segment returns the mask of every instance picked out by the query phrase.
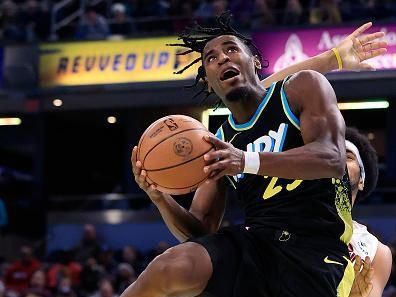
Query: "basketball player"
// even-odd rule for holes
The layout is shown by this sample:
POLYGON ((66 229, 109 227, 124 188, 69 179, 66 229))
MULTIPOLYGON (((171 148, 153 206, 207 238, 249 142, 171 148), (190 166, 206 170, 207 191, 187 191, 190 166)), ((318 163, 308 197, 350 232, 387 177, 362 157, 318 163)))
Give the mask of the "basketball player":
POLYGON ((155 259, 132 285, 123 293, 123 297, 192 296, 281 296, 348 296, 353 281, 353 270, 348 258, 346 243, 351 239, 352 227, 349 181, 345 171, 345 154, 344 123, 337 107, 334 93, 327 81, 316 72, 308 71, 299 73, 281 82, 272 84, 266 91, 256 74, 261 65, 260 55, 248 39, 231 28, 227 17, 220 17, 218 28, 195 27, 191 33, 182 37, 186 46, 202 54, 202 65, 197 76, 206 80, 209 89, 214 91, 231 110, 232 116, 219 130, 217 135, 230 143, 210 138, 221 150, 206 156, 207 162, 214 161, 204 169, 211 174, 211 181, 199 188, 195 194, 190 212, 181 207, 169 196, 157 191, 154 185, 148 186, 140 162, 136 160, 136 147, 133 151, 132 159, 135 178, 159 209, 170 230, 182 241, 193 239, 170 249, 155 259), (231 180, 245 209, 247 226, 219 229, 225 206, 225 193, 227 184, 220 176, 231 175, 231 180))
MULTIPOLYGON (((352 205, 356 204, 356 199, 361 200, 368 196, 374 189, 377 182, 378 174, 377 155, 369 140, 356 129, 352 128, 346 128, 346 137, 347 164, 352 194, 352 205)), ((379 241, 375 236, 368 232, 367 227, 353 220, 353 234, 352 239, 349 245, 349 253, 353 262, 357 256, 363 259, 367 257, 371 260, 374 271, 372 279, 372 285, 366 293, 357 296, 381 297, 390 275, 392 263, 392 257, 390 249, 379 241)))

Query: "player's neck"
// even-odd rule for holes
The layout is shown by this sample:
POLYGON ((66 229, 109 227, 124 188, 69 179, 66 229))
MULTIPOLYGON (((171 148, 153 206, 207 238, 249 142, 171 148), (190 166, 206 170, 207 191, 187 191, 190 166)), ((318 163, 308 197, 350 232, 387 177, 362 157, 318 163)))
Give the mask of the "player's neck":
POLYGON ((256 111, 258 107, 262 101, 266 93, 266 89, 258 85, 257 88, 253 89, 246 94, 242 99, 235 101, 228 101, 224 102, 227 107, 231 111, 233 119, 240 124, 248 122, 252 117, 256 111))

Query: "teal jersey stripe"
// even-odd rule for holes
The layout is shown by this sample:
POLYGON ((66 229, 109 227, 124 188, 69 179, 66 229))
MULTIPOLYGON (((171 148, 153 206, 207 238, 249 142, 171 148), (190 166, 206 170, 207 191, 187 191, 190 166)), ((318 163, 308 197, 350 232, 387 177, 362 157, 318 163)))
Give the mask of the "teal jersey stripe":
POLYGON ((257 121, 263 111, 268 103, 273 93, 276 83, 273 83, 269 89, 268 90, 264 98, 257 109, 252 118, 247 122, 243 124, 236 124, 231 114, 228 118, 229 123, 234 130, 241 131, 247 130, 253 127, 254 125, 257 121))
POLYGON ((300 130, 300 121, 292 111, 290 108, 288 100, 286 94, 284 90, 284 86, 285 82, 290 78, 288 77, 287 77, 283 80, 281 90, 281 98, 284 111, 286 115, 292 124, 299 130, 300 130))
POLYGON ((220 127, 217 131, 215 135, 217 139, 218 138, 220 140, 224 141, 224 132, 222 126, 220 126, 220 127))

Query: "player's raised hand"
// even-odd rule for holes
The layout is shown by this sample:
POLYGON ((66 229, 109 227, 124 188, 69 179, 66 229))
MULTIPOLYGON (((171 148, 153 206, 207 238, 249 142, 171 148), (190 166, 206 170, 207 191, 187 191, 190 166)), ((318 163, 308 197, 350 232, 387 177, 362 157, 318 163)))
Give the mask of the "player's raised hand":
POLYGON ((212 181, 217 180, 222 177, 226 175, 232 176, 243 172, 244 166, 244 155, 242 150, 235 148, 232 144, 224 142, 220 140, 214 136, 205 136, 204 140, 211 143, 215 146, 216 150, 208 153, 204 155, 204 159, 208 165, 204 167, 204 172, 209 174, 208 181, 212 181))
POLYGON ((137 147, 135 146, 132 151, 131 160, 134 177, 136 182, 142 190, 144 190, 153 202, 155 202, 155 200, 162 199, 163 197, 163 193, 157 190, 155 185, 153 184, 149 184, 146 179, 147 174, 145 170, 142 170, 142 166, 141 162, 137 160, 137 147))
POLYGON ((372 58, 383 54, 387 52, 387 42, 379 40, 386 34, 383 32, 377 32, 369 34, 362 34, 373 25, 369 22, 364 24, 357 29, 352 33, 340 42, 336 47, 338 48, 341 58, 343 66, 343 69, 348 70, 358 71, 363 70, 375 70, 372 66, 363 62, 372 58))
POLYGON ((353 284, 349 297, 368 297, 373 287, 372 281, 374 273, 374 269, 372 267, 371 262, 369 257, 366 257, 364 263, 360 257, 356 256, 354 267, 355 274, 355 278, 353 284))

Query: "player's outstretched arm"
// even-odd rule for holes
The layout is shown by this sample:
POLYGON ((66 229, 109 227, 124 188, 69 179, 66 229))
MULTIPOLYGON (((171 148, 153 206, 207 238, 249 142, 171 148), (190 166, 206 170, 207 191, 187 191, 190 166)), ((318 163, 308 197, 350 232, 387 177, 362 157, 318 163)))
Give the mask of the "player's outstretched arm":
POLYGON ((192 203, 190 211, 181 206, 169 195, 161 192, 156 189, 155 185, 149 185, 146 179, 146 171, 142 170, 141 162, 137 160, 137 147, 134 147, 131 158, 132 167, 135 180, 139 187, 144 190, 149 197, 159 210, 168 228, 175 237, 181 242, 183 242, 190 238, 201 235, 217 231, 223 215, 225 206, 225 188, 221 182, 204 185, 197 190, 192 203))
POLYGON ((373 288, 373 284, 372 279, 373 281, 374 270, 371 262, 369 257, 366 257, 364 264, 360 257, 356 256, 354 267, 355 277, 351 290, 349 297, 366 297, 370 296, 373 288))
POLYGON ((324 76, 314 71, 302 71, 293 76, 285 85, 285 92, 292 110, 295 115, 299 117, 301 134, 304 142, 303 146, 278 153, 267 152, 255 153, 249 155, 227 143, 221 141, 214 137, 209 136, 204 139, 215 145, 216 151, 207 154, 203 157, 209 164, 203 168, 205 172, 209 172, 212 181, 226 175, 234 175, 244 172, 253 173, 246 171, 245 165, 250 162, 245 156, 252 156, 258 169, 253 174, 265 176, 275 176, 280 178, 305 180, 335 177, 339 179, 343 176, 346 164, 345 147, 345 123, 337 105, 337 101, 333 88, 324 76))
POLYGON ((376 254, 372 262, 372 266, 374 270, 374 274, 372 278, 372 283, 373 287, 368 297, 381 297, 382 295, 391 273, 392 263, 392 255, 389 247, 379 242, 376 254))
MULTIPOLYGON (((387 42, 379 40, 385 35, 384 32, 377 32, 365 35, 362 34, 371 27, 373 23, 369 22, 361 26, 339 43, 336 47, 338 49, 342 62, 342 69, 355 71, 366 70, 374 70, 373 67, 366 63, 364 61, 383 54, 387 52, 387 42)), ((269 76, 262 81, 262 84, 267 88, 274 82, 282 80, 287 76, 303 70, 314 70, 324 74, 328 73, 339 68, 336 56, 332 50, 327 50, 327 51, 303 61, 290 66, 269 76)))

